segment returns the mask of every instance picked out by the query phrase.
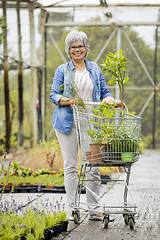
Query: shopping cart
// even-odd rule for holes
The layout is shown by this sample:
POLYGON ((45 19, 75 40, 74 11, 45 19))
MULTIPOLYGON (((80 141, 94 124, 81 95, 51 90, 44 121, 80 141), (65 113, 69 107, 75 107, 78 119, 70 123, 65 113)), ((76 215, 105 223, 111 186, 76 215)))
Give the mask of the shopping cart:
MULTIPOLYGON (((77 135, 80 147, 79 155, 79 159, 81 167, 78 182, 77 190, 75 198, 74 220, 75 224, 80 222, 80 213, 79 209, 87 210, 88 204, 80 202, 81 196, 81 191, 84 187, 88 190, 92 191, 86 187, 86 182, 89 181, 85 177, 87 171, 93 167, 123 167, 126 174, 125 180, 115 179, 108 179, 108 183, 111 184, 117 182, 122 182, 124 189, 121 205, 111 206, 106 203, 103 199, 108 190, 99 197, 100 203, 98 206, 103 214, 103 218, 104 228, 108 228, 108 225, 111 221, 110 214, 122 214, 124 218, 124 222, 132 229, 134 228, 135 221, 134 217, 136 213, 137 207, 133 200, 129 190, 129 182, 131 171, 131 165, 139 160, 139 147, 141 128, 141 117, 135 116, 127 113, 127 111, 117 109, 116 111, 112 108, 108 108, 104 115, 99 110, 101 107, 101 103, 95 103, 91 102, 84 106, 73 106, 74 121, 76 125, 77 135), (130 193, 132 204, 128 203, 128 196, 130 193)), ((98 181, 93 179, 92 179, 92 181, 98 181)), ((102 179, 98 180, 102 182, 102 179)))

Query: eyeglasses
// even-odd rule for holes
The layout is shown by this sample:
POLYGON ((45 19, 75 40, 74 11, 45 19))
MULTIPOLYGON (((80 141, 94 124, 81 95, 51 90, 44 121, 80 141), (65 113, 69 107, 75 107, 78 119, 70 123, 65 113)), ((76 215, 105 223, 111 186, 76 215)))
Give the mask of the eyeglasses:
POLYGON ((74 51, 78 48, 80 50, 84 50, 85 46, 83 45, 81 45, 75 46, 74 45, 69 48, 71 49, 69 50, 74 51))

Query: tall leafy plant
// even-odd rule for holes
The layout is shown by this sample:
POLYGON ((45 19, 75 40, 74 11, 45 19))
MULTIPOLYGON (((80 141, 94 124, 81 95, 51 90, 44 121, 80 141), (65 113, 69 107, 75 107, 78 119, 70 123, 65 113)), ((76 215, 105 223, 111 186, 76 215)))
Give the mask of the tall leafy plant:
POLYGON ((93 112, 94 114, 94 116, 91 120, 90 118, 91 128, 90 130, 87 130, 87 134, 91 137, 93 143, 108 143, 108 138, 109 140, 112 130, 113 125, 114 127, 114 121, 111 122, 111 120, 114 116, 116 112, 116 108, 113 107, 115 106, 107 104, 106 102, 102 102, 101 105, 96 107, 97 108, 92 107, 93 112))
POLYGON ((109 52, 106 56, 106 58, 102 65, 102 71, 105 72, 105 75, 109 73, 112 75, 112 79, 110 80, 109 80, 108 84, 117 84, 118 86, 119 91, 120 89, 121 100, 124 101, 124 87, 128 84, 132 82, 129 82, 129 78, 130 77, 126 76, 126 68, 127 58, 123 55, 122 50, 121 48, 120 50, 115 53, 109 52))

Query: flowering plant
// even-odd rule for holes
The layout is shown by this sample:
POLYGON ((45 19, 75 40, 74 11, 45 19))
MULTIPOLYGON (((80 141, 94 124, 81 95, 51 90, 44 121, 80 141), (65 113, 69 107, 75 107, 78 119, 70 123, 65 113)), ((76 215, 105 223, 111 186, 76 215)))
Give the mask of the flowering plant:
POLYGON ((44 239, 44 233, 45 229, 52 228, 57 225, 61 222, 67 220, 66 215, 64 211, 64 205, 62 202, 62 198, 54 204, 49 201, 48 199, 35 206, 31 205, 31 207, 28 205, 32 202, 30 198, 26 209, 22 204, 18 204, 11 196, 11 202, 7 201, 1 202, 0 207, 0 239, 5 240, 11 240, 22 239, 23 236, 26 239, 33 239, 35 240, 44 239))

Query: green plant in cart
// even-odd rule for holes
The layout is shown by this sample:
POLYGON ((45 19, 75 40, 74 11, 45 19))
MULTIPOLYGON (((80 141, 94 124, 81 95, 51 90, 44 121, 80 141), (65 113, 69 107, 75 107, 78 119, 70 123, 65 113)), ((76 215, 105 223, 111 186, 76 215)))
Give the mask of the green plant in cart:
POLYGON ((89 129, 91 130, 87 130, 88 135, 91 137, 92 141, 92 143, 101 143, 102 142, 101 137, 102 137, 101 132, 100 134, 98 129, 89 129))
POLYGON ((106 56, 106 58, 102 65, 102 72, 106 72, 105 75, 110 74, 112 75, 112 79, 107 83, 110 84, 117 84, 120 91, 121 96, 121 100, 124 101, 124 87, 128 84, 132 82, 129 82, 129 78, 130 77, 126 76, 126 66, 125 66, 127 62, 127 58, 123 55, 122 50, 121 48, 120 50, 115 53, 109 52, 106 56))
POLYGON ((91 119, 90 120, 91 125, 90 130, 87 130, 88 135, 91 137, 93 143, 108 143, 108 138, 109 140, 111 133, 112 135, 112 128, 114 125, 114 120, 111 121, 111 119, 115 116, 116 110, 112 104, 112 106, 105 102, 102 102, 99 106, 95 107, 92 107, 92 109, 94 113, 94 117, 91 119))
POLYGON ((131 127, 133 128, 126 127, 126 126, 122 124, 118 126, 115 126, 113 129, 112 134, 109 140, 109 144, 114 152, 134 152, 134 153, 138 151, 139 143, 139 141, 137 137, 136 130, 136 125, 135 128, 131 127))

